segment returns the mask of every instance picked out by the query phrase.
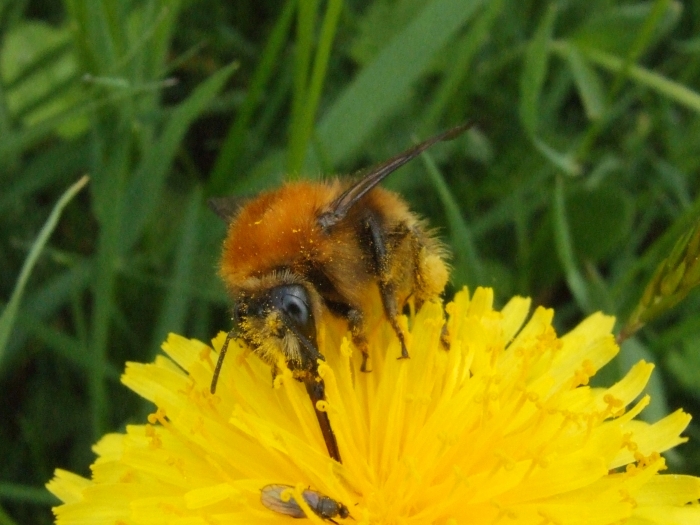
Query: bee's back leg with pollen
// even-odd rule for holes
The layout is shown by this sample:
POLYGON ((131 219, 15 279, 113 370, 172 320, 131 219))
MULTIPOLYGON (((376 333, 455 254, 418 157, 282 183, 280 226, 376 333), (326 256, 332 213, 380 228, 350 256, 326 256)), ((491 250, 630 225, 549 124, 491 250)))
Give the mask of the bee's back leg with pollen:
POLYGON ((411 252, 413 259, 413 273, 414 287, 413 291, 414 305, 416 311, 420 310, 427 298, 429 294, 426 290, 426 272, 425 265, 423 260, 425 245, 420 238, 421 232, 413 227, 408 232, 409 241, 411 246, 411 252))
POLYGON ((400 342, 401 348, 401 358, 406 358, 410 357, 407 350, 405 342, 405 337, 402 329, 398 322, 398 311, 396 297, 396 284, 392 281, 391 276, 389 256, 387 249, 387 242, 385 238, 380 223, 374 214, 368 214, 364 222, 365 232, 369 241, 368 245, 371 251, 374 265, 373 269, 378 278, 378 283, 384 311, 386 316, 397 336, 400 342))
MULTIPOLYGON (((415 308, 417 312, 427 300, 437 299, 442 292, 447 283, 447 277, 448 271, 443 259, 445 253, 439 254, 442 250, 439 244, 435 245, 435 240, 425 236, 425 232, 417 228, 411 228, 408 233, 414 260, 414 285, 413 296, 415 308)), ((450 350, 450 334, 445 320, 441 329, 440 342, 444 350, 450 350)))

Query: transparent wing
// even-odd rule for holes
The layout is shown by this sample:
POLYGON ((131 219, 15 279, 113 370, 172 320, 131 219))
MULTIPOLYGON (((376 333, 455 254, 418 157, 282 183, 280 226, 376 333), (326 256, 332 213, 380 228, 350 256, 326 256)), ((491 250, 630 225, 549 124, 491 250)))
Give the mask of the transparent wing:
POLYGON ((328 210, 321 215, 318 220, 322 228, 327 229, 333 226, 344 218, 353 205, 391 173, 411 160, 436 143, 442 141, 450 141, 471 127, 474 122, 467 123, 454 127, 415 146, 370 169, 360 180, 348 189, 331 203, 328 210))
POLYGON ((311 509, 318 514, 322 498, 329 499, 318 492, 313 490, 307 489, 302 492, 302 496, 311 509))
POLYGON ((211 210, 219 216, 227 224, 231 222, 241 208, 246 204, 249 199, 245 197, 233 196, 228 196, 226 197, 213 197, 208 200, 208 204, 211 210))
MULTIPOLYGON (((288 489, 293 489, 291 485, 278 484, 266 485, 261 490, 261 503, 267 508, 275 512, 295 518, 302 518, 306 517, 305 513, 292 497, 288 501, 284 501, 282 497, 282 492, 288 489)), ((303 495, 308 504, 313 507, 306 496, 306 494, 303 495)))

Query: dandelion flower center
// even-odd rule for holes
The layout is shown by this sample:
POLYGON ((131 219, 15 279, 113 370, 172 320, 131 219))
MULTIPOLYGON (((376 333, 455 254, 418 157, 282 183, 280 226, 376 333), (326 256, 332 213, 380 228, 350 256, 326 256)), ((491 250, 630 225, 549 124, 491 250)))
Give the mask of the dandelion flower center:
MULTIPOLYGON (((389 323, 379 323, 368 332, 372 373, 359 373, 360 360, 339 323, 327 322, 320 325, 319 342, 327 360, 318 369, 326 384, 326 399, 319 408, 328 412, 343 460, 342 465, 330 459, 304 386, 285 371, 271 383, 269 368, 248 350, 232 343, 215 395, 208 393, 216 355, 206 344, 171 335, 163 347, 168 357, 159 356, 153 364, 129 364, 122 382, 158 407, 147 424, 128 427, 125 434, 108 434, 94 448, 98 455, 90 480, 59 470, 48 488, 65 502, 55 509, 58 523, 90 523, 89 516, 103 516, 99 523, 280 523, 301 515, 316 523, 339 522, 374 524, 530 523, 534 524, 700 523, 700 479, 658 474, 666 468, 661 453, 685 440, 680 435, 691 418, 680 410, 652 425, 635 419, 650 400, 642 394, 653 367, 641 361, 624 378, 610 388, 590 388, 589 379, 619 351, 611 333, 614 319, 597 313, 560 338, 551 325, 553 312, 539 307, 528 320, 529 300, 514 297, 501 311, 494 311, 492 290, 478 288, 473 297, 461 291, 444 311, 438 304, 426 304, 409 323, 407 344, 411 359, 396 360, 402 350, 389 323), (449 351, 441 341, 445 320, 450 341, 449 351), (337 509, 348 510, 344 519, 337 509)), ((219 351, 224 334, 212 344, 219 351)))

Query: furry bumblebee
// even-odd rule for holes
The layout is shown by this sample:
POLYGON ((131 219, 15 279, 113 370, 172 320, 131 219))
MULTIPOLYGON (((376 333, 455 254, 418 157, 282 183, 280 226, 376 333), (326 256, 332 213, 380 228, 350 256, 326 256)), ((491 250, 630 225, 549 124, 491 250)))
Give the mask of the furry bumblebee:
MULTIPOLYGON (((325 398, 323 382, 317 374, 318 362, 325 359, 318 349, 315 323, 327 313, 346 320, 355 347, 362 353, 361 371, 370 370, 365 328, 371 303, 381 300, 383 314, 390 323, 401 345, 401 359, 409 357, 398 316, 410 297, 417 307, 441 294, 448 280, 445 248, 398 194, 377 186, 385 177, 439 141, 450 140, 469 128, 466 123, 433 137, 374 167, 357 181, 292 182, 244 201, 236 198, 211 199, 210 205, 229 224, 220 263, 220 274, 233 301, 233 327, 219 357, 210 388, 214 393, 229 340, 239 336, 276 373, 278 363, 284 362, 298 380, 304 382, 313 403, 325 398)), ((315 409, 330 456, 339 461, 340 456, 327 414, 315 409)))

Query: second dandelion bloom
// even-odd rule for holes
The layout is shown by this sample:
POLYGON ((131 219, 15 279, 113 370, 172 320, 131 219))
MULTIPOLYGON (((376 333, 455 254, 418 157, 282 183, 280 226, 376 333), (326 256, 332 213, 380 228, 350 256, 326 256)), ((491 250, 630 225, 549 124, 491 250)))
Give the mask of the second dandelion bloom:
MULTIPOLYGON (((661 453, 685 441, 681 434, 691 418, 680 410, 651 425, 636 418, 650 400, 642 394, 653 367, 641 361, 618 383, 608 388, 589 388, 589 379, 617 354, 612 318, 597 313, 560 338, 551 326, 553 311, 539 308, 529 317, 529 300, 514 297, 501 311, 494 311, 492 290, 478 289, 472 297, 463 291, 446 307, 451 350, 446 351, 440 341, 445 313, 438 304, 426 304, 408 326, 409 360, 396 360, 401 350, 390 324, 382 322, 368 333, 373 372, 359 374, 360 356, 353 354, 341 324, 320 323, 319 341, 327 361, 319 370, 326 383, 327 409, 344 463, 330 460, 305 388, 286 371, 271 386, 270 369, 254 355, 233 343, 215 395, 208 392, 216 356, 206 344, 172 335, 163 346, 167 355, 150 364, 128 364, 123 383, 158 406, 148 424, 129 426, 125 434, 108 434, 94 448, 98 455, 90 480, 59 470, 48 488, 65 503, 55 509, 58 523, 162 524, 278 523, 290 520, 288 499, 312 522, 327 523, 313 504, 324 496, 347 509, 349 522, 372 524, 416 523, 525 524, 700 523, 700 478, 659 474, 666 468, 661 453), (262 489, 273 485, 280 504, 277 510, 261 502, 262 489)), ((213 342, 218 351, 224 339, 223 334, 213 342)))

